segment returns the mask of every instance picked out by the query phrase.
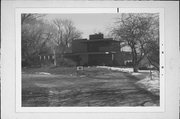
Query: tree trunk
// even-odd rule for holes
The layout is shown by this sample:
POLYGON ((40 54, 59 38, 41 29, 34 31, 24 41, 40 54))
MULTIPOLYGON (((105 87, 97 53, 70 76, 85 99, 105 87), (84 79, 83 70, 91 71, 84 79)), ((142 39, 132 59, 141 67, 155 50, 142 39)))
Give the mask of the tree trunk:
POLYGON ((57 66, 56 54, 55 50, 53 50, 54 56, 54 66, 57 66))
POLYGON ((154 61, 153 63, 153 60, 149 57, 147 57, 147 58, 151 65, 153 65, 159 72, 159 62, 154 61))
POLYGON ((132 51, 132 55, 133 67, 133 72, 138 72, 138 68, 137 55, 136 50, 134 46, 131 47, 132 51))

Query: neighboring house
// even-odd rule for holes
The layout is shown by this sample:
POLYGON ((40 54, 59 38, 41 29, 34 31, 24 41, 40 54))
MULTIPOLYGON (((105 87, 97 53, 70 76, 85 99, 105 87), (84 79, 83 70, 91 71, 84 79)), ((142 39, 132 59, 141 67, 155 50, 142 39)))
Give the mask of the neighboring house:
POLYGON ((113 38, 104 38, 103 34, 99 33, 101 34, 94 34, 89 36, 89 40, 87 39, 77 39, 72 41, 72 53, 66 53, 64 57, 69 58, 73 60, 78 64, 76 65, 91 66, 103 65, 110 66, 124 66, 127 62, 125 61, 130 61, 132 60, 130 52, 124 52, 120 51, 120 43, 117 41, 113 40, 113 38))

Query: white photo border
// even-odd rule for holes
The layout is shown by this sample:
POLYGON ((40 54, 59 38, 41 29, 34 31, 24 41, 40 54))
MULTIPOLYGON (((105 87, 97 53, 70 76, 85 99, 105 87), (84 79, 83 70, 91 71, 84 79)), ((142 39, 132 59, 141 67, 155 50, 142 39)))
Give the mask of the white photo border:
POLYGON ((119 12, 117 13, 117 8, 16 8, 15 13, 16 20, 15 24, 16 34, 16 85, 16 112, 164 112, 165 108, 165 58, 164 53, 165 55, 164 47, 165 49, 164 42, 164 8, 119 8, 119 12), (23 107, 21 106, 22 102, 21 103, 22 96, 21 92, 22 88, 21 71, 21 14, 23 13, 50 13, 48 14, 55 13, 63 14, 74 13, 103 13, 112 13, 116 14, 120 13, 159 13, 160 29, 160 79, 160 106, 154 107, 23 107))

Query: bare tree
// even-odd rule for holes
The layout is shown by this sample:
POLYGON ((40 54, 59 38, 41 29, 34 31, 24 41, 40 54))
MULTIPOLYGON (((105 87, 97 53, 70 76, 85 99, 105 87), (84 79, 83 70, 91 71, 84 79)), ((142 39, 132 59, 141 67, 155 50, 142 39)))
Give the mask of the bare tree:
MULTIPOLYGON (((143 13, 135 14, 130 13, 126 14, 121 14, 120 19, 119 17, 115 23, 116 27, 113 28, 112 33, 119 37, 122 42, 123 42, 131 48, 132 59, 134 72, 137 72, 138 70, 138 66, 141 60, 145 57, 149 55, 149 60, 150 58, 150 52, 152 52, 152 50, 150 50, 150 46, 153 47, 152 43, 151 41, 155 41, 159 40, 159 19, 157 14, 147 14, 143 13)), ((154 47, 155 48, 159 48, 159 45, 158 47, 154 47)))
POLYGON ((30 60, 34 59, 32 58, 37 56, 42 52, 48 52, 48 47, 47 49, 46 44, 51 38, 52 34, 47 30, 48 26, 49 25, 45 23, 41 20, 43 19, 37 19, 41 16, 42 18, 42 15, 26 14, 22 14, 21 18, 22 22, 21 26, 22 28, 22 35, 21 33, 22 41, 22 61, 26 63, 27 64, 32 65, 30 64, 34 62, 30 60))
MULTIPOLYGON (((64 58, 63 56, 67 49, 69 49, 71 46, 72 40, 76 39, 81 37, 81 32, 77 30, 77 29, 74 25, 72 21, 67 19, 54 19, 53 22, 53 26, 52 26, 54 30, 53 35, 53 41, 55 45, 54 50, 54 56, 56 57, 57 54, 60 54, 62 59, 64 58)), ((54 62, 55 65, 58 63, 54 62)))
POLYGON ((146 50, 149 50, 149 52, 147 56, 147 58, 150 64, 154 66, 158 71, 159 69, 159 43, 156 41, 151 41, 146 48, 146 50))
POLYGON ((28 23, 34 23, 32 22, 37 20, 37 19, 42 17, 46 15, 44 14, 35 14, 27 13, 23 13, 25 14, 21 14, 21 24, 28 23))

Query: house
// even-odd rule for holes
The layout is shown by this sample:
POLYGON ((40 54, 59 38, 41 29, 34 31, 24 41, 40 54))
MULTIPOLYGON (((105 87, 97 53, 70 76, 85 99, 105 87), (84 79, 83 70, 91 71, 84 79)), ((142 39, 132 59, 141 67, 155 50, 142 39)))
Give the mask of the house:
POLYGON ((77 39, 72 41, 72 53, 66 53, 64 57, 69 58, 73 60, 78 64, 76 65, 91 66, 103 65, 110 66, 120 66, 125 65, 126 61, 128 60, 128 61, 132 59, 131 57, 131 53, 129 52, 124 52, 120 51, 120 45, 119 41, 112 40, 114 39, 112 38, 104 38, 104 35, 100 33, 98 34, 93 34, 89 36, 89 39, 77 39))

